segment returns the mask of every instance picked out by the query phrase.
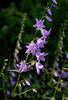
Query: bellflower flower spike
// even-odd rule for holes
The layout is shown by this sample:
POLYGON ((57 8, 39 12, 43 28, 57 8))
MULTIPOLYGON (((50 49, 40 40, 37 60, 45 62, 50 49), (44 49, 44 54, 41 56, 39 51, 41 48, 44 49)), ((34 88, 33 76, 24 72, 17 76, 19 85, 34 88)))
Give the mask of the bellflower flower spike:
POLYGON ((31 52, 33 55, 37 55, 35 54, 40 51, 40 50, 37 45, 37 43, 36 45, 33 41, 27 46, 25 46, 29 49, 26 50, 26 54, 27 53, 31 52))
POLYGON ((43 61, 45 61, 45 56, 49 55, 47 54, 49 53, 44 53, 38 52, 36 55, 38 62, 40 62, 40 60, 43 61))
POLYGON ((37 30, 40 30, 41 28, 45 28, 45 24, 44 26, 43 24, 45 20, 43 19, 44 20, 40 20, 36 19, 36 24, 33 25, 33 27, 37 27, 37 30))
POLYGON ((19 70, 17 71, 22 72, 26 72, 27 70, 30 66, 31 65, 27 65, 25 59, 24 62, 23 60, 19 66, 19 70))
POLYGON ((46 19, 51 22, 52 20, 53 19, 48 16, 46 16, 46 19))
POLYGON ((40 69, 43 69, 45 67, 39 62, 37 62, 36 65, 37 74, 40 74, 40 69))
POLYGON ((42 38, 38 38, 40 39, 37 39, 37 43, 36 43, 39 48, 43 48, 44 46, 47 42, 47 41, 42 38))
POLYGON ((52 15, 52 13, 50 9, 47 10, 47 11, 49 15, 52 15))
POLYGON ((48 31, 44 29, 41 30, 41 32, 44 38, 50 35, 51 31, 51 27, 48 31))

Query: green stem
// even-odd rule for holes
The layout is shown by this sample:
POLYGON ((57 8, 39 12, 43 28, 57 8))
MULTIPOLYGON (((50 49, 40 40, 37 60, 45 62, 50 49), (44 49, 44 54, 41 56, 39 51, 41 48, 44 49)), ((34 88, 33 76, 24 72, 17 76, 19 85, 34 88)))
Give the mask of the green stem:
POLYGON ((18 85, 21 74, 20 72, 19 74, 15 87, 12 95, 15 93, 17 86, 18 85))

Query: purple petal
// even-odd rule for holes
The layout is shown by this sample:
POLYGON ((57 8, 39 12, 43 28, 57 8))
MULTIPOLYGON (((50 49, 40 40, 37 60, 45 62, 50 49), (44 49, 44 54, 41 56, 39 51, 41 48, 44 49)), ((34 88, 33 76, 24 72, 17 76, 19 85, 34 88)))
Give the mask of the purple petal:
POLYGON ((57 9, 59 9, 59 7, 53 4, 52 6, 57 9))
POLYGON ((46 16, 46 19, 49 21, 53 21, 51 20, 53 19, 48 16, 46 16))
POLYGON ((57 4, 57 1, 55 0, 52 1, 54 2, 52 3, 57 4))
POLYGON ((52 15, 52 13, 50 9, 47 10, 49 11, 47 11, 49 15, 52 15))

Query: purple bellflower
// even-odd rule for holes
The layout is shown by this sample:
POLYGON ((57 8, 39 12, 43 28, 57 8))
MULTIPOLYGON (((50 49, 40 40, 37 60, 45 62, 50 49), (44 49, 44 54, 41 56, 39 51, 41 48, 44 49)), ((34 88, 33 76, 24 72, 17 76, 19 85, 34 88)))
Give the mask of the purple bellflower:
POLYGON ((39 62, 37 62, 36 65, 37 74, 40 74, 40 69, 43 69, 45 67, 39 62))
POLYGON ((50 35, 51 31, 51 27, 48 31, 44 29, 41 30, 42 36, 45 38, 50 35))
POLYGON ((68 72, 62 71, 61 76, 63 78, 64 78, 68 77, 68 72))
POLYGON ((12 77, 16 77, 16 75, 13 71, 11 74, 12 74, 12 77))
POLYGON ((57 5, 57 1, 55 0, 53 0, 53 3, 57 5))
POLYGON ((61 87, 63 88, 66 87, 67 83, 66 81, 63 83, 61 83, 61 87))
POLYGON ((36 44, 32 41, 27 47, 26 45, 27 48, 26 53, 27 53, 31 52, 33 55, 37 55, 35 54, 40 51, 40 50, 37 45, 38 44, 36 44))
POLYGON ((53 4, 52 5, 53 7, 57 9, 59 9, 59 7, 53 4))
POLYGON ((36 55, 38 62, 43 61, 45 61, 45 56, 49 55, 47 54, 49 53, 44 53, 38 52, 36 55))
POLYGON ((51 22, 52 20, 53 19, 48 16, 46 16, 46 19, 51 22))
POLYGON ((10 79, 11 83, 12 88, 16 83, 13 79, 12 76, 10 79))
POLYGON ((45 20, 43 19, 44 20, 40 20, 36 19, 36 24, 33 25, 33 27, 37 27, 37 30, 41 30, 39 29, 45 28, 45 24, 44 26, 43 24, 45 20))
POLYGON ((55 70, 54 75, 56 77, 60 76, 59 75, 55 70))
POLYGON ((67 52, 66 57, 68 60, 68 54, 67 52))
POLYGON ((19 70, 17 71, 22 72, 26 72, 27 70, 30 66, 31 65, 27 65, 25 61, 26 60, 22 61, 20 65, 19 66, 19 70))
POLYGON ((37 43, 36 43, 39 48, 43 48, 44 46, 47 42, 45 39, 41 38, 39 38, 38 40, 37 38, 37 43))
POLYGON ((52 13, 50 9, 47 10, 47 11, 49 15, 52 15, 52 13))
POLYGON ((7 90, 7 95, 10 96, 10 92, 11 91, 7 90))

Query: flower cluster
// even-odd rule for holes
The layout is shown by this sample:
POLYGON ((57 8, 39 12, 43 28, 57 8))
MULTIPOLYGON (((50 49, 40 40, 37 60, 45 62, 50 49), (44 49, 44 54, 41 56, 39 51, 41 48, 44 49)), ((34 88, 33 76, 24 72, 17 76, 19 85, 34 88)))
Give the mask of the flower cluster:
POLYGON ((43 28, 45 28, 44 21, 46 20, 42 19, 44 20, 40 20, 36 19, 36 24, 35 24, 32 26, 37 28, 37 30, 40 30, 42 35, 42 37, 37 39, 37 42, 35 43, 32 41, 27 47, 26 45, 27 48, 26 53, 27 53, 31 52, 33 56, 34 55, 35 55, 37 59, 36 66, 35 64, 38 75, 40 73, 40 69, 43 69, 44 67, 41 63, 41 61, 45 61, 45 56, 46 56, 49 54, 44 52, 42 54, 41 49, 42 48, 43 48, 47 42, 46 40, 47 36, 49 36, 51 32, 51 29, 48 30, 48 31, 43 28))
MULTIPOLYGON (((33 40, 28 46, 27 44, 26 49, 27 47, 26 53, 30 53, 28 52, 32 53, 32 55, 36 56, 37 60, 36 64, 35 64, 37 72, 38 75, 40 73, 40 69, 43 69, 44 67, 45 66, 41 64, 41 60, 42 61, 46 62, 44 61, 46 60, 45 57, 46 56, 49 54, 44 52, 42 54, 41 49, 42 48, 43 48, 47 42, 46 39, 50 34, 51 32, 51 28, 48 30, 45 29, 45 27, 44 23, 45 19, 39 20, 36 18, 36 24, 35 24, 32 26, 37 28, 36 29, 41 31, 42 37, 37 39, 37 41, 35 44, 33 40)), ((46 18, 46 19, 51 22, 52 20, 52 18, 50 17, 52 14, 51 9, 49 8, 47 9, 48 15, 44 17, 46 18)), ((55 0, 53 0, 53 4, 54 2, 53 6, 55 6, 57 5, 57 1, 55 0)), ((55 7, 55 8, 56 8, 57 7, 55 7)))

